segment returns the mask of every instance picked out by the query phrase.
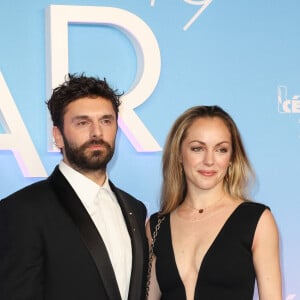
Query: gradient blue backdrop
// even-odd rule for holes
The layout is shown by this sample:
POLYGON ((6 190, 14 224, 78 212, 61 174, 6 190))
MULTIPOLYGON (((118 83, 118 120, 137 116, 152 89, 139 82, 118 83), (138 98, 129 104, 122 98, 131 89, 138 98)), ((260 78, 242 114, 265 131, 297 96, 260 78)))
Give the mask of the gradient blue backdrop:
MULTIPOLYGON (((45 9, 51 4, 109 6, 125 9, 143 19, 152 30, 158 41, 161 53, 162 67, 158 85, 149 99, 135 110, 159 144, 163 146, 168 131, 175 118, 190 106, 202 104, 218 104, 228 111, 238 124, 251 160, 257 173, 258 183, 253 195, 256 200, 270 206, 280 228, 285 299, 300 299, 300 240, 299 236, 300 220, 300 116, 299 112, 284 113, 278 112, 277 93, 278 86, 286 86, 288 99, 300 99, 300 29, 299 18, 300 0, 269 0, 259 1, 213 0, 209 6, 187 30, 182 29, 198 10, 199 6, 180 0, 63 0, 59 1, 37 0, 1 0, 0 5, 0 69, 46 169, 49 174, 60 159, 60 154, 47 152, 46 113, 46 88, 45 9)), ((112 27, 79 25, 70 25, 69 30, 69 52, 70 72, 85 72, 89 75, 105 76, 113 86, 125 91, 131 86, 136 70, 136 59, 134 49, 125 35, 112 27)), ((137 152, 123 133, 119 131, 117 140, 118 148, 109 169, 112 180, 119 186, 143 201, 148 206, 149 214, 157 210, 161 178, 161 152, 147 153, 137 152)), ((42 178, 24 178, 11 151, 0 151, 0 198, 42 178)), ((0 134, 5 133, 4 124, 0 124, 0 134)))

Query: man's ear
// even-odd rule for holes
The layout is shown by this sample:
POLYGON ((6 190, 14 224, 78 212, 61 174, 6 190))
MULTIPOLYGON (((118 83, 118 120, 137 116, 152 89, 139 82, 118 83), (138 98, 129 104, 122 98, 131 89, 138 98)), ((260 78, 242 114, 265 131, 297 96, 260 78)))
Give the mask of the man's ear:
POLYGON ((62 134, 60 130, 57 126, 54 126, 52 131, 55 144, 59 149, 62 149, 64 146, 64 142, 62 134))

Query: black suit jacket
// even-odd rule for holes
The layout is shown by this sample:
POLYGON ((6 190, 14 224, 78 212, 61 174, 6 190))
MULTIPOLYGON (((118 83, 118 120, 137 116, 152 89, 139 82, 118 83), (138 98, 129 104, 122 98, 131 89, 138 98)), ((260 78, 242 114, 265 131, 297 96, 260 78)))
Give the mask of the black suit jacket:
MULTIPOLYGON (((104 243, 88 213, 72 188, 57 167, 48 179, 31 185, 19 191, 0 201, 0 300, 121 300, 120 295, 113 269, 104 243)), ((146 209, 142 203, 123 191, 117 188, 110 182, 111 187, 117 198, 123 213, 131 240, 133 263, 128 300, 144 300, 144 296, 148 257, 148 249, 145 229, 146 209)))

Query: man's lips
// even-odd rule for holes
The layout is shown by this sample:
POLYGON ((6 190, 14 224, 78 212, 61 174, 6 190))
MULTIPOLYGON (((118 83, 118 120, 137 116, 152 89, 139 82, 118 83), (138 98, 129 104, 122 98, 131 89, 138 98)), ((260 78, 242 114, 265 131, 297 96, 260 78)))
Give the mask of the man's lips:
POLYGON ((88 149, 97 150, 101 149, 106 148, 105 145, 101 144, 93 144, 91 145, 90 145, 87 147, 88 149))

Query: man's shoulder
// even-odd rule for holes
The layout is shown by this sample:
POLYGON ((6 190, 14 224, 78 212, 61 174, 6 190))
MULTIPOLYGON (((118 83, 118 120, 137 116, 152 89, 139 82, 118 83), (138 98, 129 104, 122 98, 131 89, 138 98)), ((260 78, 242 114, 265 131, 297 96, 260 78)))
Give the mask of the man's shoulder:
POLYGON ((49 183, 48 179, 44 179, 24 187, 14 192, 2 199, 1 199, 0 203, 0 207, 3 206, 8 205, 8 203, 20 203, 25 204, 25 201, 32 201, 37 198, 41 199, 45 195, 49 194, 51 189, 49 183))
POLYGON ((0 203, 6 202, 8 200, 23 198, 27 198, 26 197, 30 198, 45 194, 47 194, 51 193, 52 188, 51 181, 55 180, 60 177, 58 176, 61 174, 57 167, 56 167, 48 178, 45 178, 26 186, 14 192, 2 199, 0 199, 0 203))
POLYGON ((127 201, 131 201, 136 204, 144 206, 144 203, 131 194, 119 188, 116 188, 118 192, 119 193, 124 197, 125 197, 127 201))
POLYGON ((127 192, 120 188, 116 186, 110 181, 109 182, 110 186, 112 190, 116 195, 117 197, 121 197, 125 199, 127 203, 128 202, 131 203, 136 206, 138 206, 143 209, 147 209, 146 208, 143 202, 128 192, 127 192))

